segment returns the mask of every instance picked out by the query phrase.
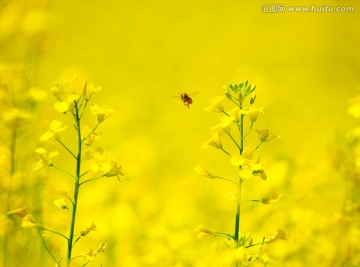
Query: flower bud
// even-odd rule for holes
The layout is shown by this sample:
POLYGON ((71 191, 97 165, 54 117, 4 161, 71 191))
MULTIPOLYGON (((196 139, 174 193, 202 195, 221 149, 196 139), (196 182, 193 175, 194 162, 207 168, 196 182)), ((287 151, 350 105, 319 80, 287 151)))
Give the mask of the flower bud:
POLYGON ((269 129, 264 129, 266 130, 256 130, 256 131, 258 134, 258 136, 261 142, 265 142, 267 141, 270 134, 270 133, 269 129))
POLYGON ((214 179, 216 177, 213 175, 208 171, 203 163, 199 163, 194 169, 197 174, 201 176, 204 176, 208 178, 214 179))
POLYGON ((232 98, 231 94, 228 88, 226 88, 225 91, 225 96, 229 99, 231 100, 232 98))
POLYGON ((287 236, 285 232, 283 230, 279 229, 278 229, 276 233, 272 236, 268 237, 265 239, 265 243, 269 244, 270 243, 274 242, 278 240, 287 240, 287 236))
POLYGON ((255 93, 251 96, 250 100, 250 104, 253 105, 256 99, 256 94, 255 93))

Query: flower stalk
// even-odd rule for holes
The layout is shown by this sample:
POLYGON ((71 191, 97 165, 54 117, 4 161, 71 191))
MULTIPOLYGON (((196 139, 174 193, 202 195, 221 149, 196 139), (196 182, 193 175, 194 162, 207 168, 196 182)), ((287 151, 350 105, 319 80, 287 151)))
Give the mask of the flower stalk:
MULTIPOLYGON (((243 180, 240 174, 239 176, 239 180, 237 190, 237 197, 235 223, 234 236, 236 244, 236 248, 239 248, 240 222, 241 210, 242 192, 242 188, 243 180)), ((243 139, 244 133, 244 129, 243 125, 244 119, 244 115, 240 115, 240 120, 238 124, 239 134, 239 153, 241 157, 244 147, 244 137, 243 139)), ((242 100, 240 96, 241 94, 239 96, 239 106, 241 110, 242 108, 242 100)), ((239 261, 237 261, 236 266, 239 266, 239 261)), ((241 166, 239 166, 239 170, 241 170, 241 166)))
MULTIPOLYGON (((90 107, 91 113, 96 116, 97 121, 96 125, 91 128, 83 124, 84 119, 86 114, 85 110, 95 91, 99 91, 101 89, 81 80, 76 76, 71 79, 62 81, 51 89, 57 100, 55 104, 55 109, 63 115, 70 115, 73 121, 74 139, 76 139, 76 146, 74 149, 68 146, 61 138, 61 132, 67 129, 67 126, 62 126, 62 121, 54 120, 51 122, 47 132, 41 136, 40 141, 44 142, 52 140, 58 143, 70 156, 70 160, 75 161, 75 169, 71 171, 63 169, 53 163, 53 158, 60 154, 56 151, 49 152, 44 148, 40 147, 35 150, 39 158, 38 162, 33 164, 33 171, 37 171, 45 166, 52 167, 66 175, 67 178, 72 178, 73 186, 73 193, 71 197, 66 193, 63 198, 54 201, 54 205, 66 212, 70 212, 70 220, 68 226, 68 235, 50 229, 38 224, 34 217, 21 209, 12 211, 12 213, 22 218, 22 227, 29 228, 36 228, 45 249, 58 267, 64 266, 70 267, 75 260, 83 257, 75 254, 74 247, 83 236, 87 235, 91 231, 97 230, 93 222, 86 226, 85 230, 78 232, 76 223, 77 221, 77 213, 79 206, 79 197, 81 185, 91 182, 103 177, 111 177, 116 176, 119 181, 122 175, 121 166, 112 159, 110 164, 104 160, 104 151, 100 146, 95 149, 90 148, 94 141, 100 138, 100 134, 95 132, 101 123, 111 116, 114 112, 109 109, 105 109, 93 104, 90 107), (42 234, 45 231, 63 237, 66 242, 66 256, 62 257, 56 257, 47 244, 42 234), (68 208, 65 198, 71 203, 68 208), (88 166, 84 165, 87 161, 88 166), (60 260, 64 259, 65 263, 60 260)), ((104 252, 105 244, 93 254, 89 258, 88 263, 94 259, 97 254, 104 252)))
POLYGON ((76 219, 76 214, 78 203, 78 199, 80 183, 81 163, 82 148, 81 131, 79 111, 78 105, 76 102, 74 103, 75 111, 74 117, 75 121, 77 134, 77 138, 78 142, 77 141, 78 151, 76 157, 76 172, 74 186, 74 193, 72 205, 72 210, 70 228, 69 236, 68 241, 68 246, 66 262, 68 264, 65 266, 69 267, 70 265, 72 253, 73 245, 74 232, 76 219))
MULTIPOLYGON (((243 253, 244 257, 237 256, 233 259, 236 267, 247 266, 251 266, 261 259, 264 244, 268 244, 279 239, 286 239, 286 235, 282 230, 278 230, 277 234, 269 238, 263 238, 262 242, 253 243, 251 234, 244 234, 241 229, 241 219, 242 217, 241 208, 243 204, 251 202, 266 204, 274 203, 282 196, 278 192, 271 196, 259 199, 251 200, 242 200, 244 185, 247 180, 254 177, 260 177, 263 181, 267 178, 260 160, 253 159, 253 155, 263 143, 267 142, 278 136, 271 133, 268 128, 264 130, 256 130, 259 140, 259 144, 255 149, 251 149, 251 144, 247 145, 247 139, 253 131, 253 126, 257 119, 263 108, 254 107, 256 96, 254 93, 256 86, 251 85, 246 81, 238 84, 230 84, 225 91, 225 97, 221 96, 214 98, 211 106, 206 108, 207 111, 213 111, 226 114, 219 124, 212 128, 211 139, 202 147, 213 147, 220 150, 230 157, 231 164, 237 167, 238 173, 236 182, 231 179, 225 179, 207 170, 204 164, 199 163, 195 169, 199 175, 212 179, 218 178, 229 181, 236 185, 235 191, 236 207, 235 218, 233 234, 214 231, 204 226, 198 227, 199 236, 220 236, 228 238, 234 241, 234 247, 237 252, 259 245, 260 248, 257 254, 251 256, 247 253, 243 253), (231 138, 232 149, 224 148, 221 138, 225 137, 231 138), (222 103, 225 98, 236 107, 230 111, 226 111, 222 103), (249 118, 249 124, 248 129, 245 134, 245 119, 249 118), (246 106, 245 101, 250 94, 250 106, 246 106), (235 123, 236 127, 237 133, 232 133, 231 128, 235 123)), ((262 259, 266 266, 268 261, 262 259)))

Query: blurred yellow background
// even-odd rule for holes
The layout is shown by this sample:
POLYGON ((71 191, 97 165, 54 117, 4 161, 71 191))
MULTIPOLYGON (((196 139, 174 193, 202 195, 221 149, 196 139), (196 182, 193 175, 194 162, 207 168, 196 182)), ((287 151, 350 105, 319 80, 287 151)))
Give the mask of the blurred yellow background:
MULTIPOLYGON (((48 98, 39 107, 34 133, 25 156, 29 162, 37 159, 31 153, 39 144, 38 140, 52 119, 67 121, 52 108, 55 101, 49 90, 69 69, 83 74, 89 81, 104 88, 94 97, 96 103, 115 109, 117 113, 102 125, 103 138, 99 142, 109 157, 114 156, 119 160, 128 179, 127 183, 119 184, 113 179, 92 183, 85 187, 80 197, 78 228, 90 219, 96 222, 98 230, 77 248, 80 253, 107 239, 108 245, 106 253, 99 256, 91 266, 212 266, 211 259, 216 256, 215 239, 198 239, 193 230, 200 224, 226 232, 233 232, 235 206, 228 193, 234 189, 229 185, 197 176, 193 169, 198 162, 203 162, 219 173, 232 174, 225 156, 218 151, 201 149, 202 144, 209 138, 210 128, 218 122, 218 115, 204 112, 211 98, 223 93, 223 85, 248 80, 257 86, 257 106, 265 107, 256 128, 270 127, 281 138, 262 146, 260 154, 268 174, 268 181, 251 181, 244 190, 249 199, 277 191, 284 197, 272 206, 250 205, 244 208, 243 225, 245 232, 252 232, 258 239, 281 228, 288 233, 288 241, 276 243, 266 248, 266 253, 275 260, 267 266, 358 266, 360 241, 352 241, 335 217, 341 212, 347 197, 345 173, 338 173, 333 154, 337 151, 337 140, 342 138, 358 124, 347 112, 350 102, 360 89, 360 5, 358 1, 293 1, 285 6, 354 6, 354 12, 262 12, 264 5, 284 4, 280 1, 243 3, 239 1, 93 1, 0 1, 0 64, 22 64, 33 84, 48 92, 48 98), (200 92, 193 97, 193 103, 188 109, 177 96, 184 93, 200 92), (343 251, 338 247, 340 242, 355 244, 343 251)), ((49 170, 48 179, 56 177, 56 182, 48 180, 39 202, 34 201, 32 209, 42 207, 44 220, 62 229, 63 222, 69 220, 62 211, 52 211, 52 201, 59 197, 58 187, 66 187, 69 181, 54 170, 49 170)), ((39 246, 27 254, 17 250, 8 260, 19 266, 34 266, 40 262, 47 266, 53 266, 49 257, 36 254, 39 246), (20 255, 34 255, 32 265, 20 265, 31 260, 20 255)), ((8 136, 4 130, 0 142, 6 146, 8 136)), ((19 204, 26 205, 26 201, 17 194, 19 204)), ((357 224, 350 236, 359 235, 357 224)))

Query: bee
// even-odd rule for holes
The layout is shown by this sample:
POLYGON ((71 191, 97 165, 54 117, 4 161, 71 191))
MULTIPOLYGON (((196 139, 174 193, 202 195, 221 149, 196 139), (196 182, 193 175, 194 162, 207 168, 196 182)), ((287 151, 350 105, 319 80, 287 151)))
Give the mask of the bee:
POLYGON ((184 105, 188 107, 188 109, 193 102, 193 100, 191 96, 198 93, 198 92, 194 93, 190 93, 192 94, 184 93, 179 93, 180 99, 183 101, 184 105))

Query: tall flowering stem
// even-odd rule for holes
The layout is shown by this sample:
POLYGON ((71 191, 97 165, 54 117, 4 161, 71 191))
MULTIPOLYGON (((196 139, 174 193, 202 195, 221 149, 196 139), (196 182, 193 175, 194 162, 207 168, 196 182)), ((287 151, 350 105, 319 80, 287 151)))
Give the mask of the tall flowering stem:
POLYGON ((77 134, 77 138, 78 152, 76 158, 76 173, 74 185, 74 194, 72 202, 72 206, 73 206, 71 218, 70 229, 68 240, 67 262, 67 266, 70 266, 73 244, 75 224, 77 207, 78 202, 78 198, 80 183, 81 163, 82 147, 81 128, 80 123, 79 108, 78 103, 74 102, 75 114, 73 114, 73 115, 75 122, 77 134))
MULTIPOLYGON (((262 108, 257 108, 254 104, 256 97, 255 93, 256 86, 252 86, 248 81, 244 81, 237 84, 230 84, 225 91, 225 96, 220 96, 215 98, 210 106, 205 110, 218 112, 224 115, 219 124, 212 128, 211 139, 204 144, 203 147, 214 147, 225 153, 230 159, 231 164, 237 167, 238 175, 236 179, 231 179, 212 174, 205 167, 204 163, 199 163, 195 169, 198 174, 205 177, 230 182, 236 185, 236 208, 234 230, 233 234, 214 231, 202 226, 197 228, 201 236, 221 236, 234 241, 234 246, 237 251, 232 259, 236 267, 245 266, 250 266, 259 260, 262 260, 267 265, 267 260, 261 259, 261 254, 263 249, 264 244, 271 243, 269 238, 263 237, 263 241, 254 244, 250 234, 244 234, 241 230, 241 206, 245 203, 256 203, 269 204, 277 201, 281 195, 277 193, 269 197, 258 199, 242 200, 242 194, 244 183, 249 179, 255 177, 259 177, 263 180, 267 179, 263 166, 258 159, 254 159, 254 154, 262 144, 276 137, 268 128, 264 130, 256 130, 259 140, 258 145, 251 149, 251 144, 246 143, 245 148, 245 141, 251 132, 259 114, 262 113, 262 108), (231 148, 224 148, 222 141, 223 137, 228 137, 234 146, 231 148), (227 112, 222 102, 226 99, 236 107, 227 112), (251 256, 245 250, 255 246, 259 247, 257 253, 251 256), (249 119, 248 127, 245 118, 249 119), (249 99, 249 105, 244 101, 249 99), (237 128, 234 133, 231 128, 237 128)), ((277 236, 274 240, 281 239, 287 239, 285 234, 282 230, 278 230, 283 234, 277 236)))
POLYGON ((47 132, 41 136, 40 141, 44 142, 52 140, 58 143, 65 153, 69 153, 69 159, 76 162, 74 171, 63 169, 54 162, 54 158, 60 153, 56 151, 48 152, 45 148, 39 147, 35 151, 38 155, 39 161, 33 164, 33 170, 37 171, 45 166, 51 167, 60 172, 67 175, 63 178, 72 178, 73 185, 72 189, 73 193, 72 197, 66 194, 65 198, 58 199, 53 201, 56 207, 71 213, 70 221, 68 227, 69 231, 67 235, 45 226, 38 224, 33 216, 27 213, 27 209, 18 209, 9 212, 9 215, 16 215, 22 218, 22 227, 29 228, 36 228, 45 249, 58 267, 66 266, 70 267, 75 260, 78 261, 83 260, 83 267, 92 261, 100 252, 104 252, 106 246, 106 242, 102 242, 100 247, 91 255, 84 254, 74 255, 74 247, 77 242, 92 231, 96 231, 96 226, 94 222, 88 222, 85 227, 80 231, 76 225, 77 213, 79 202, 79 193, 84 184, 95 181, 101 178, 113 177, 116 176, 120 182, 123 175, 120 165, 111 158, 111 162, 105 161, 103 148, 99 147, 92 149, 93 143, 100 138, 100 133, 97 132, 97 127, 114 113, 113 110, 102 108, 94 104, 89 105, 90 100, 95 92, 100 91, 100 88, 88 83, 84 80, 75 75, 73 78, 59 82, 51 90, 58 101, 55 104, 55 109, 59 112, 65 115, 70 115, 74 121, 73 125, 75 129, 75 137, 77 141, 77 147, 74 149, 68 146, 66 141, 61 138, 61 132, 67 130, 67 125, 63 126, 61 121, 55 120, 51 122, 47 132), (65 264, 63 265, 61 256, 53 253, 43 237, 43 232, 54 234, 66 240, 66 253, 65 264), (92 128, 84 124, 84 119, 88 106, 93 115, 95 115, 97 121, 96 125, 92 128))
MULTIPOLYGON (((243 181, 241 176, 239 174, 238 181, 237 196, 235 224, 234 235, 234 237, 236 244, 237 249, 239 247, 239 243, 240 223, 241 206, 242 194, 242 187, 243 181)), ((242 155, 244 146, 244 137, 243 139, 244 133, 244 129, 243 125, 244 121, 244 116, 242 113, 240 116, 240 120, 238 124, 239 136, 239 151, 240 155, 242 155)), ((242 109, 243 104, 241 100, 241 94, 239 94, 239 108, 242 109)), ((239 169, 241 169, 241 166, 239 166, 239 169)))

